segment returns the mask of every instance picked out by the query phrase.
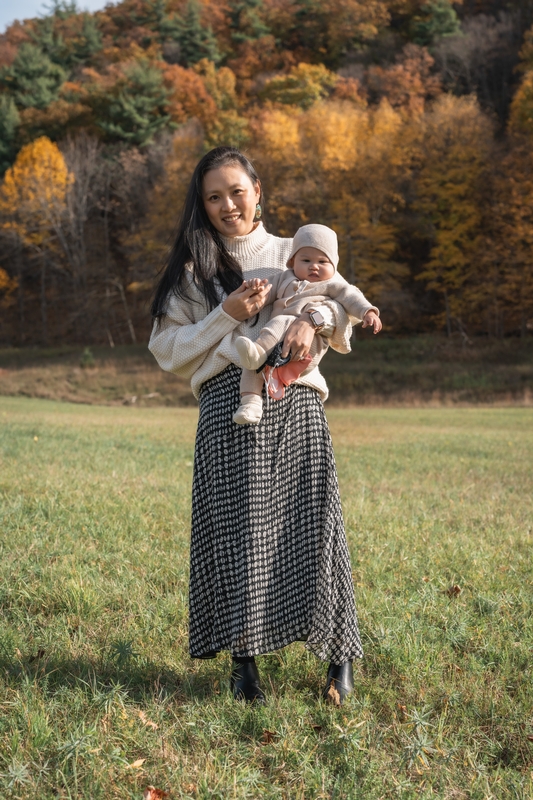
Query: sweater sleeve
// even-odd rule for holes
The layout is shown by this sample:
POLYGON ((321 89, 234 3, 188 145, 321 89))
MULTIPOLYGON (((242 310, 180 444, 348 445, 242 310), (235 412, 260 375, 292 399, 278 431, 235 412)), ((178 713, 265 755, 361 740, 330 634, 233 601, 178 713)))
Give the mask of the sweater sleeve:
POLYGON ((350 341, 352 330, 352 325, 361 321, 368 310, 374 310, 379 316, 379 310, 369 302, 358 288, 350 284, 339 273, 329 284, 328 296, 323 299, 320 306, 315 303, 309 304, 309 308, 323 309, 328 306, 335 319, 335 329, 330 333, 325 333, 332 348, 338 352, 346 354, 351 351, 350 341))
POLYGON ((348 283, 342 276, 337 275, 333 284, 335 289, 330 296, 340 303, 353 321, 360 322, 369 310, 373 310, 379 317, 379 309, 368 301, 360 289, 353 285, 348 283))
POLYGON ((213 347, 219 343, 225 335, 233 331, 241 323, 223 311, 222 303, 199 321, 194 321, 193 313, 196 304, 171 296, 166 315, 159 321, 155 321, 148 347, 162 369, 190 379, 199 368, 213 347))

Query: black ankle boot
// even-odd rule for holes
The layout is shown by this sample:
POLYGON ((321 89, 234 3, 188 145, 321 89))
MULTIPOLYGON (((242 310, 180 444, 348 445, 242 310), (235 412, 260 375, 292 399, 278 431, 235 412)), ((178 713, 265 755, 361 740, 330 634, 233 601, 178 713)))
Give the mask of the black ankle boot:
POLYGON ((331 702, 335 705, 342 705, 346 696, 350 694, 354 689, 353 672, 353 666, 351 661, 347 661, 340 665, 330 663, 327 675, 326 685, 323 691, 323 698, 331 702))
POLYGON ((245 659, 239 659, 233 658, 232 663, 232 672, 230 678, 230 685, 234 698, 238 700, 244 700, 247 702, 254 702, 261 705, 265 704, 265 696, 260 686, 257 667, 253 658, 245 659))

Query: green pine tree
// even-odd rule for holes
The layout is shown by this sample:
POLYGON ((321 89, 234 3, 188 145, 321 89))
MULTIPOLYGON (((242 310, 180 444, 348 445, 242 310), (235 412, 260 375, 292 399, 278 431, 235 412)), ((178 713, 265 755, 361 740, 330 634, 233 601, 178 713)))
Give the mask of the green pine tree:
POLYGON ((65 41, 61 35, 56 32, 56 20, 70 16, 77 15, 75 4, 58 4, 52 15, 36 21, 36 26, 32 36, 35 43, 52 62, 69 71, 77 65, 90 59, 92 55, 102 49, 102 39, 95 18, 86 12, 81 15, 81 29, 78 35, 73 35, 65 41))
POLYGON ((412 18, 411 25, 411 38, 414 43, 423 46, 427 46, 433 43, 435 39, 456 35, 461 32, 460 23, 459 19, 449 0, 432 0, 421 7, 421 13, 412 18))
POLYGON ((18 106, 24 108, 34 107, 42 109, 46 107, 57 98, 60 86, 66 80, 66 73, 62 67, 52 61, 36 44, 24 43, 20 46, 12 65, 0 69, 0 86, 11 95, 18 106))
POLYGON ((261 18, 259 11, 263 5, 263 0, 233 0, 229 3, 230 9, 229 15, 231 35, 234 42, 238 44, 244 42, 257 39, 270 33, 270 30, 261 18))
POLYGON ((6 169, 10 167, 14 160, 17 152, 16 139, 17 130, 20 120, 16 106, 12 98, 6 94, 0 94, 0 175, 3 175, 6 169))
POLYGON ((81 36, 74 40, 72 49, 70 55, 71 62, 80 63, 88 61, 93 55, 101 50, 103 45, 102 38, 95 19, 89 14, 84 14, 81 36))
POLYGON ((201 8, 198 0, 188 0, 183 18, 178 21, 174 37, 180 46, 180 63, 186 66, 196 63, 205 58, 217 64, 221 59, 221 55, 218 49, 216 39, 210 27, 205 27, 201 21, 201 8))
POLYGON ((97 110, 98 124, 110 140, 123 141, 140 146, 148 144, 158 132, 165 128, 172 127, 171 118, 166 112, 168 93, 164 86, 161 72, 146 61, 139 61, 126 70, 126 81, 118 90, 114 97, 107 97, 97 110))

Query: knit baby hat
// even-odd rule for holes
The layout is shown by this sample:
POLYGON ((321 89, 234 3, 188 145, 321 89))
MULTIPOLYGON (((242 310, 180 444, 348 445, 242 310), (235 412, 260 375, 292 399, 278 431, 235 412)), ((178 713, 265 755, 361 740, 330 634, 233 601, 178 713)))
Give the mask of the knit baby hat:
POLYGON ((309 224, 299 228, 294 237, 291 253, 289 257, 288 262, 293 258, 297 251, 304 247, 312 247, 321 251, 325 254, 336 269, 339 261, 337 236, 335 232, 328 227, 321 224, 309 224))

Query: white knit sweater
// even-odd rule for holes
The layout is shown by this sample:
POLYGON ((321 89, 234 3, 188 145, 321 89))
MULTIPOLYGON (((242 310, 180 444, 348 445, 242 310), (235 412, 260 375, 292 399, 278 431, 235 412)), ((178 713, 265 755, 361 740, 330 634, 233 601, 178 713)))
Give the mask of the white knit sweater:
MULTIPOLYGON (((234 343, 237 336, 244 335, 254 340, 268 321, 272 310, 271 304, 260 310, 258 323, 252 326, 253 319, 241 322, 228 315, 221 306, 226 295, 221 294, 221 304, 209 313, 204 299, 190 278, 187 292, 191 298, 189 301, 170 296, 166 314, 159 322, 155 321, 148 347, 162 368, 190 380, 193 393, 198 398, 202 384, 222 371, 231 363, 240 365, 234 343)), ((224 239, 225 244, 241 265, 244 279, 267 277, 277 270, 284 270, 291 250, 292 239, 282 239, 267 233, 261 222, 255 230, 245 236, 224 239)), ((331 344, 335 347, 334 339, 345 353, 351 332, 350 321, 344 309, 333 300, 327 303, 333 314, 335 329, 331 344)), ((297 382, 315 389, 319 392, 323 400, 327 399, 328 389, 325 380, 316 367, 308 374, 299 378, 297 382)))

